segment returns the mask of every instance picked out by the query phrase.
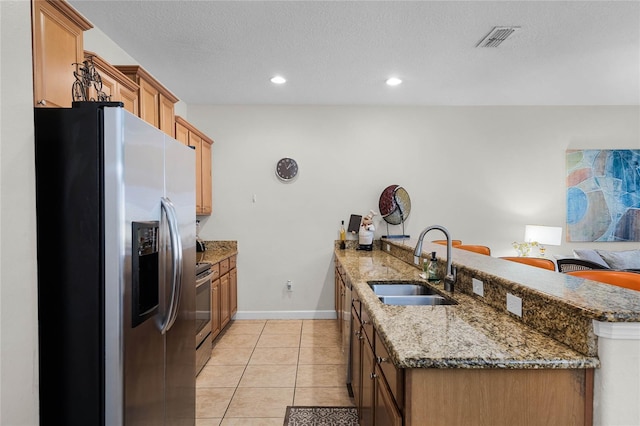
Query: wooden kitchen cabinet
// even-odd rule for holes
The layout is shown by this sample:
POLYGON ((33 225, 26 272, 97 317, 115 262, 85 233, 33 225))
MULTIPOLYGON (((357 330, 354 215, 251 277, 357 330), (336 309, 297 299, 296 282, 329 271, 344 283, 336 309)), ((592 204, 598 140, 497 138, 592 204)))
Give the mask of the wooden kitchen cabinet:
POLYGON ((230 289, 230 283, 229 274, 224 274, 226 275, 221 276, 220 283, 220 306, 221 328, 224 328, 229 323, 230 319, 230 303, 229 299, 230 289))
POLYGON ((557 424, 588 425, 592 422, 593 369, 508 369, 422 368, 399 369, 390 362, 389 352, 374 326, 366 327, 370 321, 366 309, 361 306, 359 315, 355 304, 352 308, 353 333, 351 346, 352 388, 361 425, 388 426, 414 426, 476 424, 479 419, 491 419, 493 424, 507 425, 516 424, 546 425, 557 424))
POLYGON ((212 328, 212 340, 216 338, 229 323, 237 311, 237 272, 236 263, 237 255, 234 254, 212 265, 215 278, 212 284, 212 299, 211 306, 212 328))
POLYGON ((229 274, 230 280, 230 316, 231 318, 236 314, 237 310, 237 270, 234 266, 234 268, 230 270, 229 274))
POLYGON ((213 341, 220 333, 222 329, 221 325, 220 310, 220 277, 212 281, 211 293, 211 319, 212 327, 211 340, 213 341))
POLYGON ((403 401, 403 372, 396 369, 389 361, 388 351, 384 347, 370 321, 366 310, 362 309, 358 316, 358 308, 354 305, 351 312, 354 332, 351 344, 352 388, 361 425, 390 426, 402 426, 403 418, 397 401, 403 401), (388 370, 389 382, 383 369, 388 370), (389 371, 389 364, 394 369, 389 371), (393 371, 393 376, 389 373, 393 371))
POLYGON ((362 349, 364 339, 362 335, 362 330, 357 308, 354 306, 351 311, 352 319, 352 330, 353 328, 352 341, 350 347, 351 382, 355 405, 358 411, 358 418, 362 417, 360 413, 362 392, 361 386, 362 384, 362 349))
POLYGON ((201 143, 200 157, 201 167, 200 180, 201 178, 201 209, 199 214, 206 215, 210 215, 212 212, 212 146, 213 140, 202 138, 201 143))
MULTIPOLYGON (((137 116, 138 114, 138 94, 139 86, 133 81, 127 77, 115 67, 93 52, 84 51, 84 59, 92 59, 96 69, 100 75, 103 86, 102 91, 109 97, 111 101, 119 101, 123 103, 126 110, 137 116)), ((89 91, 88 97, 91 99, 97 99, 97 94, 93 86, 89 91)))
POLYGON ((138 116, 149 123, 175 138, 175 126, 174 122, 175 118, 174 113, 175 109, 174 105, 179 99, 174 95, 165 87, 142 67, 138 65, 116 65, 115 67, 139 86, 138 95, 138 116))
POLYGON ((70 107, 72 103, 72 86, 75 79, 73 73, 76 69, 75 63, 81 63, 84 57, 83 44, 83 32, 94 26, 64 0, 32 0, 32 30, 34 105, 38 107, 70 107))
POLYGON ((196 128, 190 123, 180 116, 175 116, 175 132, 177 140, 187 145, 195 148, 196 154, 196 215, 210 215, 212 211, 212 145, 214 141, 196 128))
POLYGON ((361 379, 362 381, 361 386, 360 419, 362 425, 374 425, 375 417, 374 407, 375 389, 374 385, 376 384, 374 372, 375 360, 372 348, 364 338, 361 356, 361 364, 362 372, 361 379))
POLYGON ((334 300, 335 306, 336 316, 341 328, 341 332, 343 332, 342 328, 344 312, 345 311, 344 302, 345 286, 343 278, 339 266, 336 266, 334 278, 335 283, 334 294, 334 300))
POLYGON ((375 413, 374 424, 376 426, 402 426, 402 416, 399 410, 396 406, 395 401, 387 385, 380 366, 374 363, 374 405, 373 412, 375 413))

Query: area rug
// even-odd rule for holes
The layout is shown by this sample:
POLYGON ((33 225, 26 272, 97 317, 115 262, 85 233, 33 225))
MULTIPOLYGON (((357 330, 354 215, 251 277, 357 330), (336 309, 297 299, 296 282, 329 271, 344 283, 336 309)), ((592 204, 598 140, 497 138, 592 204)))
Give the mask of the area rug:
POLYGON ((358 426, 358 419, 356 407, 327 407, 305 406, 287 406, 285 415, 284 426, 358 426))

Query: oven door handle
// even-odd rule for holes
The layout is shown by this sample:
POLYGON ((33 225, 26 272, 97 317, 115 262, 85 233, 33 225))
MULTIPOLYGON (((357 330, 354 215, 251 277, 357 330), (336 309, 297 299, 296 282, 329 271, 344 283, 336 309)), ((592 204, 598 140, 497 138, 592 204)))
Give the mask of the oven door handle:
POLYGON ((210 273, 201 278, 196 280, 196 288, 198 288, 202 285, 211 280, 214 274, 214 273, 212 270, 210 273))

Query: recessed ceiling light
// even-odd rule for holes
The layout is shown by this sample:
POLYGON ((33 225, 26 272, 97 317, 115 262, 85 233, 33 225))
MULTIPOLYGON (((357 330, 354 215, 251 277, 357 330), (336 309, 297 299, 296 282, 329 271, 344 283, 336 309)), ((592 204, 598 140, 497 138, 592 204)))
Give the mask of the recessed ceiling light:
POLYGON ((271 78, 270 81, 275 84, 283 84, 287 81, 286 80, 284 77, 280 76, 275 76, 271 78))
POLYGON ((390 86, 396 86, 402 83, 402 80, 398 78, 394 77, 392 77, 386 80, 386 84, 390 86))

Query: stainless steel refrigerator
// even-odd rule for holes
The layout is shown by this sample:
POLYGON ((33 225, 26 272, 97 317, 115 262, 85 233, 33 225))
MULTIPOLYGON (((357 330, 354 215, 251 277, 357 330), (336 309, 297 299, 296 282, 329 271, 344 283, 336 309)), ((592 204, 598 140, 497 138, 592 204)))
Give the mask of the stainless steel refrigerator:
POLYGON ((195 425, 195 152, 113 103, 79 102, 72 108, 35 108, 36 205, 37 211, 40 425, 195 425))

